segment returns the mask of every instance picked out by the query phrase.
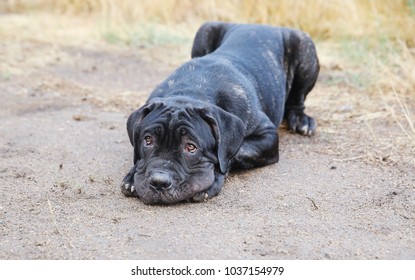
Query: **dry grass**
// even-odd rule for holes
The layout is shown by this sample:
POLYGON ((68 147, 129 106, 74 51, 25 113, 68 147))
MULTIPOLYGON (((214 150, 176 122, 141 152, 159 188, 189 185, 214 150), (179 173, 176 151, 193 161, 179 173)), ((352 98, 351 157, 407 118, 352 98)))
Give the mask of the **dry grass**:
POLYGON ((381 38, 399 38, 412 47, 415 43, 413 33, 414 28, 415 0, 388 0, 382 1, 368 0, 364 1, 354 0, 343 1, 339 0, 328 1, 322 0, 303 1, 299 0, 260 0, 231 0, 227 1, 219 0, 196 1, 188 0, 125 0, 121 1, 115 0, 4 0, 0 6, 0 10, 11 12, 26 12, 36 10, 42 10, 79 15, 98 14, 111 21, 118 24, 156 23, 167 24, 192 24, 198 25, 205 20, 217 20, 282 25, 300 28, 308 32, 315 38, 341 38, 349 36, 364 38, 372 37, 381 38))
POLYGON ((400 42, 398 52, 389 53, 389 57, 388 64, 383 64, 379 65, 379 82, 377 83, 378 91, 381 92, 383 97, 387 100, 387 96, 395 102, 396 106, 388 106, 388 109, 396 122, 399 126, 412 141, 415 147, 415 117, 414 113, 415 109, 415 49, 410 50, 403 42, 400 42), (397 116, 402 116, 401 119, 397 116))
POLYGON ((415 50, 410 48, 402 41, 387 41, 369 42, 376 45, 376 49, 363 40, 350 39, 346 41, 328 43, 319 42, 320 59, 322 64, 321 79, 313 95, 308 102, 318 113, 322 129, 328 140, 334 144, 336 148, 332 153, 338 155, 341 160, 362 160, 383 165, 407 163, 415 166, 415 67, 415 50), (355 141, 351 146, 350 140, 355 141))

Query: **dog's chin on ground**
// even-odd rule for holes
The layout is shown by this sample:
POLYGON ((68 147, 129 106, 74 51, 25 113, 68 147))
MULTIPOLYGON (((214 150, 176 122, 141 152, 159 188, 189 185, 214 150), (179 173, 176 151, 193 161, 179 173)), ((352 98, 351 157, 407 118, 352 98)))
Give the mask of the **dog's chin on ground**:
POLYGON ((214 182, 214 176, 206 176, 203 181, 199 179, 197 183, 192 183, 191 180, 183 182, 182 184, 178 184, 168 189, 164 190, 157 190, 145 182, 147 181, 141 181, 141 184, 137 176, 135 179, 135 189, 133 195, 139 198, 144 204, 151 205, 155 205, 172 204, 190 202, 204 202, 208 198, 205 193, 211 186, 214 182))
POLYGON ((149 188, 144 187, 146 189, 136 193, 136 195, 144 204, 149 205, 168 205, 181 203, 194 202, 203 202, 198 199, 194 199, 194 197, 199 197, 201 193, 203 196, 204 192, 203 191, 199 192, 188 192, 191 194, 181 194, 167 193, 160 191, 154 191, 149 188))

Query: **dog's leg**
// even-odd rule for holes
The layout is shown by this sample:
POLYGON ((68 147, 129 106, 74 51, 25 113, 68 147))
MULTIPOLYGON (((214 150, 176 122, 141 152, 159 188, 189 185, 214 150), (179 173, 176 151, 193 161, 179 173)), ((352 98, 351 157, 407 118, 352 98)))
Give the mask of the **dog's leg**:
POLYGON ((137 196, 134 185, 134 176, 136 172, 136 166, 134 165, 124 178, 121 184, 121 191, 125 196, 130 197, 137 196))
POLYGON ((284 117, 287 121, 288 127, 291 131, 305 135, 310 135, 314 134, 316 128, 316 124, 313 118, 306 115, 304 112, 305 107, 304 102, 308 93, 312 90, 317 79, 319 71, 319 64, 314 44, 309 36, 302 32, 300 33, 292 33, 289 39, 289 45, 291 46, 290 53, 288 58, 291 69, 288 69, 287 90, 288 97, 286 101, 284 117))
POLYGON ((277 129, 273 123, 268 118, 264 113, 258 127, 254 133, 245 138, 238 152, 233 160, 231 169, 246 169, 263 166, 278 162, 279 157, 278 148, 278 138, 277 129))

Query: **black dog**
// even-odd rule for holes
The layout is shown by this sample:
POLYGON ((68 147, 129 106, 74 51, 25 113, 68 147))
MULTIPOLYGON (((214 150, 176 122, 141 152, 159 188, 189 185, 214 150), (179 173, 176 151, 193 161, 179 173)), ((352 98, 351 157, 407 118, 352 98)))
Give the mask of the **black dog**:
POLYGON ((192 52, 192 59, 180 67, 153 91, 146 104, 131 114, 127 122, 128 135, 134 148, 134 165, 122 182, 121 189, 125 196, 138 196, 145 204, 166 203, 173 203, 185 200, 203 201, 218 194, 221 190, 226 176, 231 169, 244 169, 268 165, 278 161, 278 128, 283 119, 286 118, 289 130, 305 135, 312 135, 316 127, 314 120, 304 113, 304 101, 309 91, 314 87, 319 71, 319 65, 314 44, 308 35, 298 30, 259 25, 245 25, 211 22, 203 25, 198 31, 195 37, 192 52))

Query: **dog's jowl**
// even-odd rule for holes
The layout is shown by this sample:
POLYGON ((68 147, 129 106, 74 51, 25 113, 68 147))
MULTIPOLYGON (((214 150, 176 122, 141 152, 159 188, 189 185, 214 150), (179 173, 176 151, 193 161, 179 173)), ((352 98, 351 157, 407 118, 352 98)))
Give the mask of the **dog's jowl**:
POLYGON ((304 113, 304 100, 315 84, 319 71, 319 65, 314 44, 308 35, 298 30, 260 25, 248 25, 211 22, 203 25, 198 31, 195 37, 192 50, 192 59, 176 70, 152 92, 145 105, 133 112, 128 119, 127 126, 128 135, 134 149, 133 166, 122 182, 121 189, 125 195, 139 197, 145 204, 172 203, 186 200, 193 201, 203 201, 218 194, 221 190, 228 172, 234 169, 246 169, 271 164, 278 161, 278 127, 284 118, 291 131, 304 135, 311 135, 315 132, 316 126, 314 119, 304 113))

